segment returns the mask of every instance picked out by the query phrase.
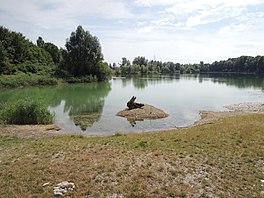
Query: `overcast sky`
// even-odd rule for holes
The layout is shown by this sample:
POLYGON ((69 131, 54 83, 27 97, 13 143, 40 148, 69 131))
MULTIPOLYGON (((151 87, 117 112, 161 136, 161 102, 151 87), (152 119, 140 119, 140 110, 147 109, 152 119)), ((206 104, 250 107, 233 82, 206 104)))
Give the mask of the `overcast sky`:
POLYGON ((75 31, 78 25, 82 25, 85 30, 98 37, 102 47, 105 61, 110 62, 121 62, 121 58, 125 57, 132 61, 137 56, 144 56, 148 59, 154 59, 164 61, 170 61, 184 63, 193 63, 201 61, 208 62, 246 55, 256 56, 257 55, 264 55, 264 0, 47 0, 43 1, 35 0, 0 0, 0 24, 8 28, 13 31, 20 32, 36 44, 36 39, 40 36, 47 42, 51 42, 60 47, 64 47, 66 38, 69 38, 71 32, 75 31))

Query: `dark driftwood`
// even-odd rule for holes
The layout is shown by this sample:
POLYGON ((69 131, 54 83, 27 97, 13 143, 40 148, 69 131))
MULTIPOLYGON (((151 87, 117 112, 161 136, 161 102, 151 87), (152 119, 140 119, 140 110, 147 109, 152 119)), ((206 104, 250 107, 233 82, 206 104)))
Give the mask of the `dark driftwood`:
POLYGON ((140 107, 144 106, 144 104, 138 103, 135 102, 136 98, 134 95, 127 103, 127 108, 128 106, 129 110, 137 108, 142 108, 140 107))

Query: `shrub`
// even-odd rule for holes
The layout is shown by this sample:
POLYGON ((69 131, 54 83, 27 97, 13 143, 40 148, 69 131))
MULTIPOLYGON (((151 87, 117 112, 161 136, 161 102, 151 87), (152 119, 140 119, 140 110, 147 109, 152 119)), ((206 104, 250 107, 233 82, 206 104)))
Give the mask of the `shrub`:
POLYGON ((15 104, 13 103, 3 105, 3 108, 1 112, 1 116, 0 116, 4 121, 5 122, 9 124, 47 124, 52 123, 53 119, 53 116, 41 102, 39 102, 29 99, 19 99, 15 104))

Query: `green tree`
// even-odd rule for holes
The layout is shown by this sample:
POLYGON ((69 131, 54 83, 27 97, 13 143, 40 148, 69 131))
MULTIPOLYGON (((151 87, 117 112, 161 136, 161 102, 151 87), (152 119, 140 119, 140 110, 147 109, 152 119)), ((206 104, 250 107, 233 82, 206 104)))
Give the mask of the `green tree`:
POLYGON ((5 55, 4 47, 3 46, 1 40, 0 42, 0 65, 2 65, 4 61, 5 55))
POLYGON ((57 64, 59 64, 61 60, 61 53, 58 47, 52 43, 48 43, 50 42, 44 44, 44 49, 50 54, 52 58, 54 63, 57 64))
POLYGON ((127 58, 123 57, 122 56, 122 61, 120 65, 120 67, 126 67, 131 65, 129 60, 127 58))
POLYGON ((80 76, 91 75, 100 76, 100 69, 97 68, 100 67, 100 63, 103 59, 103 55, 101 51, 101 46, 97 37, 93 36, 87 31, 82 28, 82 26, 78 26, 75 32, 72 32, 70 38, 66 42, 66 49, 63 53, 64 62, 61 66, 63 70, 65 70, 74 76, 80 76))
POLYGON ((43 37, 38 37, 37 42, 37 46, 41 48, 44 48, 45 43, 43 39, 41 38, 43 37))
POLYGON ((61 60, 61 52, 57 46, 52 43, 48 42, 49 43, 45 43, 45 41, 41 38, 43 37, 38 37, 37 42, 37 46, 45 50, 49 53, 52 58, 52 59, 55 64, 59 64, 61 60))
POLYGON ((143 66, 147 66, 148 62, 148 61, 145 57, 141 56, 138 56, 137 58, 136 56, 132 63, 135 64, 139 65, 140 66, 145 65, 143 66))
POLYGON ((6 68, 8 68, 5 73, 7 74, 9 73, 13 73, 13 70, 15 70, 15 67, 26 62, 35 64, 38 63, 44 66, 52 65, 54 64, 52 60, 52 58, 48 52, 41 48, 35 45, 27 39, 20 33, 18 33, 10 31, 2 26, 0 26, 0 41, 2 45, 2 47, 4 51, 4 64, 6 68))

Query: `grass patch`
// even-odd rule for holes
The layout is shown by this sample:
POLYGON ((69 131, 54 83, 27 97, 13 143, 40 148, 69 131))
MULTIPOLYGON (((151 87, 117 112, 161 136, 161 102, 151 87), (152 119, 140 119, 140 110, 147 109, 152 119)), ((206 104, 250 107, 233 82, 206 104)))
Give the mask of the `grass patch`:
POLYGON ((0 113, 1 113, 1 119, 8 124, 47 124, 52 123, 53 119, 53 117, 44 105, 40 102, 35 101, 31 99, 20 99, 15 103, 11 103, 3 105, 2 104, 3 108, 0 113))
POLYGON ((251 115, 226 118, 209 125, 202 125, 190 128, 160 132, 109 136, 110 137, 87 137, 75 135, 49 137, 40 139, 34 138, 15 138, 0 136, 0 190, 0 197, 53 197, 52 188, 58 183, 65 180, 74 182, 77 188, 68 195, 72 197, 239 197, 261 197, 263 189, 259 180, 263 179, 264 147, 264 114, 252 114, 251 115), (50 182, 50 186, 42 187, 45 182, 50 182))

